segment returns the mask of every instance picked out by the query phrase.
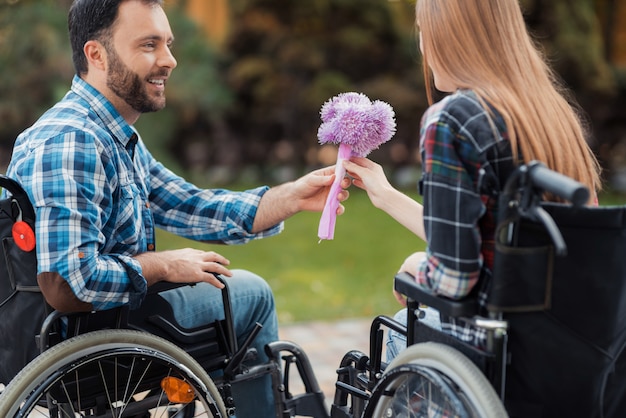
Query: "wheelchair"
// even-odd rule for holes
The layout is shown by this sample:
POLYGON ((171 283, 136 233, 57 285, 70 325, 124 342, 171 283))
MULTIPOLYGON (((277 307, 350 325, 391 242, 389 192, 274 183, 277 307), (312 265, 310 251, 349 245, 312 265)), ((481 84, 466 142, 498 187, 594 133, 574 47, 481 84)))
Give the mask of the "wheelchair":
POLYGON ((0 260, 0 313, 5 321, 0 326, 0 357, 0 381, 7 384, 0 396, 0 416, 5 417, 174 417, 228 417, 236 415, 236 405, 232 392, 233 386, 242 381, 270 377, 274 393, 276 417, 305 416, 328 418, 323 395, 306 354, 296 344, 286 341, 276 341, 264 347, 269 360, 264 363, 253 362, 259 353, 250 346, 261 327, 260 323, 239 347, 234 328, 227 280, 218 277, 225 286, 222 292, 224 318, 202 327, 190 329, 179 325, 161 293, 180 285, 161 283, 151 286, 141 307, 131 311, 126 307, 88 313, 64 313, 52 310, 45 301, 37 285, 34 231, 34 212, 26 194, 18 183, 0 175, 0 184, 11 196, 0 201, 0 238, 4 255, 0 260), (299 377, 303 393, 291 394, 290 381, 299 377))
POLYGON ((227 417, 237 413, 230 391, 232 383, 268 374, 272 376, 277 417, 310 416, 317 418, 466 417, 618 417, 626 411, 626 284, 626 263, 620 262, 626 248, 626 207, 583 207, 589 196, 586 188, 537 164, 522 165, 511 177, 501 194, 494 269, 486 306, 475 293, 461 300, 449 300, 417 287, 410 275, 398 274, 394 281, 395 289, 408 296, 407 325, 381 315, 371 322, 369 354, 356 350, 348 351, 339 363, 335 392, 329 411, 306 354, 294 343, 279 341, 266 346, 269 362, 248 368, 243 364, 254 353, 247 349, 249 341, 237 348, 230 319, 227 286, 224 295, 225 319, 202 329, 181 329, 153 296, 161 290, 152 288, 141 311, 130 316, 127 310, 68 315, 52 312, 38 332, 41 353, 17 374, 0 396, 0 416, 100 417, 191 416, 227 417), (421 322, 423 305, 487 331, 487 346, 479 349, 421 322), (408 347, 388 365, 383 360, 384 334, 390 330, 406 335, 408 347), (305 386, 304 394, 293 395, 288 388, 293 364, 305 386), (570 203, 543 203, 544 193, 555 195, 570 203))
POLYGON ((371 358, 360 352, 348 353, 342 361, 332 413, 334 417, 585 417, 622 417, 626 412, 626 233, 626 207, 585 207, 590 192, 583 186, 534 162, 519 167, 509 179, 500 195, 494 270, 490 284, 483 289, 487 296, 482 300, 477 291, 462 300, 450 300, 418 287, 410 274, 397 274, 393 288, 408 297, 406 327, 390 318, 378 317, 372 327, 371 358), (470 324, 486 333, 486 348, 477 348, 420 321, 424 314, 423 305, 438 310, 441 316, 470 324), (380 351, 383 326, 407 335, 407 348, 389 364, 381 366, 380 351), (545 192, 560 197, 563 203, 542 202, 545 192))

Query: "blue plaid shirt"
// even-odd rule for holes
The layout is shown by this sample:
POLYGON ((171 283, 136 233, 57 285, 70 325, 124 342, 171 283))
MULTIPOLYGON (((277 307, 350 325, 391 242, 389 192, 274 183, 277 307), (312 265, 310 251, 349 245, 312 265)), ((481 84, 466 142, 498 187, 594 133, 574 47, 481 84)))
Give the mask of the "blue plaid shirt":
POLYGON ((193 240, 237 244, 279 233, 283 227, 281 223, 259 234, 250 234, 259 202, 267 187, 241 192, 233 192, 220 189, 204 190, 196 187, 173 173, 153 158, 133 127, 125 121, 106 98, 79 77, 74 77, 71 89, 61 101, 42 116, 36 123, 17 138, 7 175, 21 183, 27 192, 36 211, 36 227, 38 272, 56 272, 66 279, 79 300, 93 304, 94 309, 101 310, 125 304, 135 307, 141 303, 147 288, 140 265, 132 256, 155 249, 155 226, 193 240))
MULTIPOLYGON (((428 242, 426 259, 419 267, 416 279, 419 284, 441 295, 456 299, 468 295, 480 281, 482 290, 489 285, 493 264, 498 196, 514 167, 512 154, 505 123, 495 109, 487 110, 471 90, 460 90, 430 107, 423 117, 420 138, 423 175, 420 184, 420 191, 423 196, 424 212, 424 224, 428 242)), ((478 346, 484 345, 484 335, 471 327, 447 318, 442 318, 442 327, 454 336, 478 346)), ((480 290, 479 295, 484 303, 485 292, 480 290)))

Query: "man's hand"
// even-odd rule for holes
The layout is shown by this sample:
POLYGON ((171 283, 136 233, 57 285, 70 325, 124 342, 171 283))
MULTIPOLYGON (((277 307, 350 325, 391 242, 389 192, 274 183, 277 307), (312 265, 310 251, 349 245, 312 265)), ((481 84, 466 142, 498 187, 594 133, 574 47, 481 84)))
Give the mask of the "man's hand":
POLYGON ((215 274, 231 277, 232 273, 226 266, 230 265, 230 261, 218 253, 211 251, 205 251, 189 248, 175 250, 158 252, 149 252, 140 254, 135 257, 140 263, 142 267, 143 274, 146 279, 149 286, 160 281, 165 281, 175 283, 190 283, 207 282, 220 289, 225 286, 215 277, 215 274))
MULTIPOLYGON (((321 212, 324 208, 325 203, 332 184, 335 178, 335 168, 332 166, 314 171, 300 178, 293 183, 293 195, 296 201, 300 203, 299 211, 314 211, 321 212)), ((349 192, 345 189, 349 187, 351 183, 350 178, 344 177, 341 184, 342 190, 337 198, 341 202, 345 201, 349 196, 349 192)), ((341 215, 346 209, 340 204, 337 214, 341 215)))
MULTIPOLYGON (((269 228, 285 220, 291 216, 301 211, 313 211, 322 212, 329 192, 335 177, 335 167, 331 166, 313 171, 292 182, 286 183, 272 188, 265 193, 260 202, 255 219, 252 232, 256 233, 269 228)), ((338 200, 342 202, 349 198, 348 190, 342 190, 338 195, 338 200)), ((341 183, 342 189, 349 187, 351 183, 347 176, 341 183)), ((340 203, 337 212, 338 216, 344 213, 345 209, 340 203)))

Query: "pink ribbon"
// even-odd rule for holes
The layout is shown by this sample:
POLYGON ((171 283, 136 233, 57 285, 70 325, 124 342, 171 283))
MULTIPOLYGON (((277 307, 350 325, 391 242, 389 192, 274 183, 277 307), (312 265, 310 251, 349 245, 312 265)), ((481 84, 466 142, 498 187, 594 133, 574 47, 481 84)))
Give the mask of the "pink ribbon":
POLYGON ((318 229, 318 237, 322 240, 332 240, 334 237, 334 233, 337 214, 337 210, 339 206, 338 195, 341 191, 341 183, 346 173, 345 169, 343 166, 342 161, 351 157, 352 153, 350 145, 342 143, 339 146, 337 161, 335 168, 335 178, 328 195, 325 204, 321 217, 318 229))

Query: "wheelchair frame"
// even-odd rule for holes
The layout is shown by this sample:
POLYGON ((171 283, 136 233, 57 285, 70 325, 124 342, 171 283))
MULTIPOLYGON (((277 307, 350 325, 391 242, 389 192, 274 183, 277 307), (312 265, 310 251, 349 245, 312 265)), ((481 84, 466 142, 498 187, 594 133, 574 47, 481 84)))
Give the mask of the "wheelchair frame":
POLYGON ((267 375, 271 376, 277 417, 286 417, 299 415, 323 418, 328 416, 325 410, 324 397, 307 356, 301 348, 292 342, 278 341, 265 346, 268 362, 246 367, 245 362, 255 357, 257 352, 249 347, 260 329, 259 323, 240 348, 235 337, 227 282, 218 276, 225 286, 222 292, 225 314, 224 319, 196 329, 185 329, 178 325, 165 304, 159 307, 165 315, 155 314, 153 310, 159 301, 155 299, 159 292, 178 287, 164 283, 151 287, 147 300, 139 312, 152 312, 145 321, 132 323, 128 318, 129 309, 125 307, 108 311, 65 314, 54 310, 44 321, 39 338, 41 353, 17 375, 0 395, 0 416, 30 416, 29 408, 48 409, 49 416, 62 417, 75 415, 105 417, 140 416, 147 411, 169 409, 169 416, 198 417, 197 406, 210 417, 227 417, 236 415, 235 401, 231 393, 232 385, 244 380, 256 379, 267 375), (193 396, 193 404, 172 401, 167 389, 159 390, 164 385, 160 375, 177 375, 193 396), (111 389, 118 382, 109 382, 109 376, 100 370, 114 361, 116 367, 110 372, 121 375, 128 373, 124 391, 111 389), (304 387, 305 393, 294 395, 289 391, 291 364, 295 366, 304 387), (101 380, 106 381, 101 387, 92 376, 78 377, 81 367, 101 374, 101 380), (148 373, 148 367, 142 368, 135 364, 144 363, 161 363, 158 377, 148 373), (97 385, 99 393, 94 390, 89 391, 89 399, 81 399, 79 385, 97 385), (62 320, 66 320, 67 337, 61 342, 58 335, 62 320), (65 374, 75 374, 74 382, 66 382, 65 374), (91 362, 98 362, 97 368, 91 362))
MULTIPOLYGON (((255 334, 241 347, 237 347, 232 324, 227 286, 224 292, 225 320, 210 325, 211 343, 219 346, 219 355, 208 360, 188 353, 197 353, 206 348, 206 340, 198 339, 198 335, 205 335, 207 330, 182 330, 167 316, 152 317, 142 326, 129 324, 124 309, 116 313, 115 328, 136 328, 142 331, 118 329, 83 333, 85 317, 89 321, 90 315, 83 315, 72 323, 78 335, 48 349, 52 327, 62 315, 57 313, 49 317, 42 329, 42 354, 21 371, 0 396, 0 416, 20 416, 19 408, 30 403, 30 397, 41 392, 40 387, 59 377, 58 370, 94 356, 92 344, 84 342, 90 338, 111 350, 139 345, 142 357, 156 357, 169 368, 173 374, 183 375, 194 397, 211 416, 224 417, 234 415, 236 406, 230 393, 231 384, 240 380, 271 374, 276 404, 276 417, 307 416, 318 418, 348 418, 441 416, 506 417, 507 413, 503 405, 508 361, 508 324, 497 311, 486 317, 477 316, 477 301, 473 298, 455 301, 440 297, 416 286, 413 277, 400 273, 394 280, 394 288, 408 297, 407 326, 385 316, 376 316, 371 325, 369 355, 357 350, 346 353, 337 370, 336 390, 329 412, 310 363, 303 350, 292 342, 278 341, 266 346, 269 362, 247 369, 241 367, 244 360, 252 354, 248 348, 255 334), (480 350, 420 323, 420 304, 428 305, 446 316, 465 318, 474 325, 487 330, 487 350, 480 350), (382 359, 385 328, 407 335, 407 348, 388 365, 382 359), (306 393, 295 396, 288 391, 292 363, 296 366, 306 393), (223 370, 222 377, 212 379, 206 372, 223 370), (173 343, 152 334, 165 334, 173 343), (78 353, 64 356, 65 350, 78 353)), ((551 236, 557 250, 562 250, 563 244, 559 230, 539 204, 543 193, 548 192, 582 206, 588 199, 588 191, 581 185, 538 164, 530 164, 519 168, 507 185, 506 194, 515 197, 515 210, 524 217, 541 221, 551 236)), ((124 399, 98 416, 120 416, 120 408, 136 407, 143 399, 136 400, 124 399)), ((48 399, 38 398, 34 403, 45 406, 60 416, 66 416, 48 394, 48 399)), ((195 416, 187 412, 173 411, 174 416, 195 416)), ((168 402, 166 408, 173 404, 185 406, 184 402, 168 402)), ((163 396, 150 390, 149 396, 163 396)), ((77 399, 67 403, 76 405, 77 399)))

